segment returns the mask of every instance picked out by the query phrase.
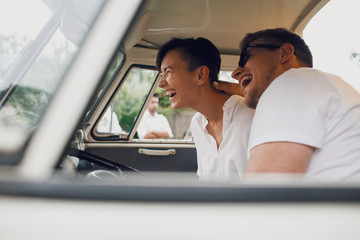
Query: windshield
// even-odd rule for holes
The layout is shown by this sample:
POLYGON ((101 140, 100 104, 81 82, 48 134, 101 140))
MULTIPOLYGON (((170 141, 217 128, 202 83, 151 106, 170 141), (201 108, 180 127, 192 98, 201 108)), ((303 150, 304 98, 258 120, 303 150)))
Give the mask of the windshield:
POLYGON ((103 1, 96 0, 88 1, 74 1, 52 0, 35 1, 13 0, 13 1, 0 1, 0 105, 0 129, 2 133, 0 139, 0 149, 8 149, 9 141, 15 146, 21 146, 39 123, 58 87, 70 63, 76 55, 82 42, 99 10, 103 6, 103 1))

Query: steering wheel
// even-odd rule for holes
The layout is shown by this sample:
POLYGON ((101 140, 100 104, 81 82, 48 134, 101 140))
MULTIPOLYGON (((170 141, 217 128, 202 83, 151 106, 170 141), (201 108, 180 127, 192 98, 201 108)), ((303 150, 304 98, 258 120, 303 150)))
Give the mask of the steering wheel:
MULTIPOLYGON (((106 178, 122 178, 126 176, 125 171, 132 174, 136 173, 136 176, 147 177, 146 175, 142 173, 138 170, 133 168, 116 162, 98 155, 81 150, 71 147, 65 153, 69 155, 76 157, 80 159, 80 161, 84 161, 93 168, 94 164, 101 166, 108 170, 98 170, 92 169, 88 174, 87 172, 86 178, 92 178, 100 180, 106 178)), ((78 167, 79 169, 80 163, 78 167)))

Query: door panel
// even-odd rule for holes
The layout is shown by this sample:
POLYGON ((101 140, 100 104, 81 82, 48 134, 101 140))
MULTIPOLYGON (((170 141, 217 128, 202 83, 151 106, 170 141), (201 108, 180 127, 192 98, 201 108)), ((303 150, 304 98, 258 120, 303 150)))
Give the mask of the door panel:
POLYGON ((179 144, 149 144, 127 143, 125 144, 90 144, 86 147, 86 151, 90 152, 139 170, 142 171, 168 171, 172 172, 176 171, 181 172, 197 172, 196 150, 194 144, 184 144, 180 146, 179 144), (154 153, 158 155, 150 155, 154 153))

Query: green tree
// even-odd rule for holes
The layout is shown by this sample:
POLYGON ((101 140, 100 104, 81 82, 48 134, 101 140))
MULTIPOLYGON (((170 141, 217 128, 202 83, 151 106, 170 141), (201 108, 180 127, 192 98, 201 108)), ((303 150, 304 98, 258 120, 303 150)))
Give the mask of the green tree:
POLYGON ((49 97, 43 90, 35 89, 30 87, 26 87, 18 86, 12 95, 7 103, 5 108, 11 108, 12 110, 10 115, 6 116, 12 120, 9 121, 22 125, 25 129, 30 129, 34 127, 39 123, 40 119, 46 108, 49 102, 49 97))
MULTIPOLYGON (((7 118, 11 121, 20 124, 29 129, 37 125, 60 81, 70 62, 74 56, 76 49, 70 45, 68 41, 54 41, 49 42, 46 47, 46 51, 43 51, 32 64, 30 68, 25 73, 24 77, 18 83, 12 83, 14 87, 6 104, 7 113, 7 118)), ((0 58, 2 79, 5 79, 9 69, 16 64, 18 60, 22 57, 21 52, 28 42, 27 36, 12 35, 8 36, 0 35, 0 58)), ((3 91, 8 91, 8 88, 3 91)), ((0 85, 2 83, 0 78, 0 85)))
POLYGON ((157 71, 152 70, 133 67, 130 72, 126 78, 119 92, 116 96, 114 102, 113 101, 114 110, 117 115, 121 126, 124 131, 129 132, 132 128, 137 117, 140 111, 143 106, 147 96, 154 82, 157 75, 157 71))

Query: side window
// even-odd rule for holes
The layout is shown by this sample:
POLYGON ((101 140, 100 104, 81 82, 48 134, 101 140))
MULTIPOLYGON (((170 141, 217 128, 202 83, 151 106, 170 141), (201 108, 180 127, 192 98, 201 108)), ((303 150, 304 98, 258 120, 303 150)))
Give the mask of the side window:
POLYGON ((129 135, 134 126, 138 116, 155 81, 158 73, 156 70, 137 67, 132 67, 127 74, 119 91, 106 111, 97 126, 96 133, 109 135, 110 134, 118 135, 122 138, 128 138, 129 135))
POLYGON ((124 54, 120 51, 118 51, 111 63, 100 85, 100 89, 98 93, 91 102, 90 106, 91 106, 85 121, 89 120, 87 118, 91 116, 97 105, 103 96, 102 96, 107 88, 110 86, 116 75, 122 66, 124 59, 124 54))

